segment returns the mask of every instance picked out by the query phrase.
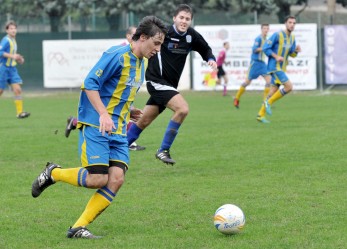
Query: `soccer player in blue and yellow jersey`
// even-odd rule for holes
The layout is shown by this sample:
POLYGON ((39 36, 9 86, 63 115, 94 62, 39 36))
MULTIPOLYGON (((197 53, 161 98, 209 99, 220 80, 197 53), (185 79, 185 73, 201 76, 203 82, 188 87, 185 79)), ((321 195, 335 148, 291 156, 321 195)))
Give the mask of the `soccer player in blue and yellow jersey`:
POLYGON ((24 57, 17 53, 17 45, 16 41, 17 27, 16 23, 13 21, 8 21, 5 27, 7 35, 1 40, 0 47, 0 96, 1 96, 8 83, 10 85, 14 94, 15 103, 17 118, 25 118, 29 117, 30 113, 23 111, 22 89, 21 88, 22 80, 19 75, 16 67, 17 63, 22 64, 24 63, 24 57))
POLYGON ((82 86, 78 110, 79 146, 79 151, 82 167, 65 169, 55 163, 48 163, 45 169, 34 181, 32 185, 32 196, 37 197, 49 186, 57 182, 64 182, 72 185, 98 189, 89 201, 83 213, 67 233, 67 238, 100 238, 91 233, 86 227, 90 223, 109 206, 124 182, 129 162, 129 152, 126 134, 126 127, 130 117, 130 108, 139 89, 144 80, 148 59, 159 52, 167 30, 165 24, 159 19, 153 16, 146 16, 140 23, 132 39, 131 44, 112 47, 105 52, 87 76, 82 86))
MULTIPOLYGON (((67 122, 65 130, 65 137, 69 137, 71 131, 76 129, 78 121, 76 117, 70 116, 67 118, 67 122)), ((142 110, 138 109, 133 106, 132 105, 130 119, 128 124, 127 129, 129 129, 133 123, 137 121, 137 120, 142 114, 142 110)), ((121 45, 126 45, 130 43, 132 39, 133 33, 134 35, 136 31, 136 27, 132 26, 130 26, 126 31, 126 36, 127 42, 122 43, 121 45)), ((129 149, 133 151, 137 151, 146 149, 145 148, 145 147, 139 145, 135 142, 133 142, 133 143, 129 145, 129 149)))
POLYGON ((192 8, 186 4, 179 4, 175 11, 173 18, 173 24, 168 27, 169 29, 161 49, 160 55, 154 56, 149 60, 148 69, 146 73, 147 89, 150 95, 150 97, 143 110, 143 114, 139 120, 135 124, 131 126, 128 132, 128 138, 129 144, 137 140, 143 130, 147 127, 167 108, 173 111, 173 115, 170 120, 165 132, 160 148, 156 152, 155 157, 165 163, 173 165, 175 162, 170 155, 170 149, 178 133, 179 129, 189 112, 189 105, 177 89, 180 78, 188 55, 192 50, 197 51, 212 69, 217 70, 216 60, 209 45, 201 35, 194 29, 190 27, 192 22, 193 14, 192 8))
POLYGON ((255 38, 254 44, 252 48, 251 62, 248 70, 245 82, 241 85, 234 99, 234 106, 239 109, 239 104, 241 96, 245 92, 246 88, 251 82, 253 79, 257 79, 260 75, 264 78, 266 82, 264 90, 264 99, 266 98, 269 92, 270 86, 271 76, 267 72, 267 66, 265 60, 266 55, 264 53, 262 48, 265 43, 267 39, 267 35, 269 30, 269 24, 261 24, 261 34, 255 38))
POLYGON ((271 106, 274 102, 278 100, 287 94, 291 91, 293 87, 291 82, 286 74, 286 68, 288 61, 288 56, 296 57, 299 52, 301 52, 301 47, 298 45, 296 45, 295 36, 291 33, 294 31, 296 23, 296 18, 293 16, 289 16, 285 18, 285 30, 279 31, 274 33, 267 41, 264 45, 263 48, 264 53, 268 56, 268 72, 272 76, 271 83, 271 87, 267 98, 264 102, 257 116, 257 120, 264 123, 270 122, 265 118, 265 112, 270 115, 272 114, 271 110, 271 106), (283 88, 279 87, 283 84, 283 88))

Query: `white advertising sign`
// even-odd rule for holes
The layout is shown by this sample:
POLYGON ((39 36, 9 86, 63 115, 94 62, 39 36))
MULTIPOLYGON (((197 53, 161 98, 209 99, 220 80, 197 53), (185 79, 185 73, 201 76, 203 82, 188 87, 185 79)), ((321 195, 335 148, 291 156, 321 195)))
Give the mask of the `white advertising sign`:
MULTIPOLYGON (((231 47, 228 52, 229 56, 236 57, 251 57, 251 49, 254 43, 255 38, 259 35, 261 30, 260 25, 222 25, 218 26, 196 26, 194 27, 205 39, 211 47, 216 57, 223 46, 223 42, 230 41, 231 47)), ((302 51, 299 55, 304 57, 311 56, 318 56, 317 43, 317 24, 297 24, 294 33, 297 44, 300 44, 302 51)), ((270 30, 268 34, 268 38, 275 32, 284 29, 284 24, 270 24, 270 30)))
MULTIPOLYGON (((313 90, 317 88, 316 79, 316 57, 298 57, 290 59, 287 68, 287 74, 293 84, 293 90, 313 90)), ((199 58, 195 58, 193 61, 194 83, 194 90, 221 90, 223 86, 216 86, 217 77, 216 72, 211 71, 209 66, 199 58)), ((250 61, 250 58, 233 58, 227 60, 223 67, 229 78, 229 83, 227 86, 228 90, 238 90, 240 86, 245 80, 246 75, 250 61)), ((258 79, 253 80, 251 84, 247 88, 247 90, 264 90, 265 80, 260 76, 258 79)))
POLYGON ((101 39, 99 40, 49 40, 43 41, 43 54, 44 76, 44 87, 49 88, 69 88, 80 87, 86 76, 99 59, 104 51, 113 46, 127 42, 125 39, 113 39, 105 40, 101 39))
MULTIPOLYGON (((126 44, 126 39, 96 39, 94 40, 47 40, 43 41, 43 56, 44 88, 79 88, 87 75, 91 69, 96 63, 102 55, 102 53, 111 47, 122 44, 126 44)), ((179 90, 183 90, 190 89, 190 75, 189 56, 188 56, 186 65, 183 71, 179 85, 179 90)), ((143 84, 141 90, 146 90, 145 84, 143 84)))
MULTIPOLYGON (((195 26, 195 29, 204 37, 211 47, 215 56, 217 57, 225 41, 229 41, 231 46, 227 54, 224 69, 228 75, 229 80, 228 89, 237 89, 244 81, 250 59, 252 47, 255 39, 260 33, 260 25, 226 25, 224 26, 195 26)), ((297 58, 289 58, 289 65, 287 68, 287 74, 294 86, 294 90, 307 90, 316 89, 317 85, 316 72, 317 42, 317 24, 297 24, 294 33, 297 45, 300 45, 302 49, 297 58)), ((207 82, 209 77, 213 78, 214 73, 206 67, 199 54, 195 52, 193 57, 194 65, 194 78, 193 86, 194 90, 208 90, 212 88, 203 85, 201 80, 205 77, 207 82), (209 72, 210 76, 205 74, 209 72)), ((264 84, 263 79, 252 80, 252 84, 246 89, 253 90, 262 89, 264 84)), ((284 24, 270 24, 270 30, 268 36, 269 37, 275 32, 284 29, 284 24)), ((209 85, 213 85, 213 79, 209 85)))

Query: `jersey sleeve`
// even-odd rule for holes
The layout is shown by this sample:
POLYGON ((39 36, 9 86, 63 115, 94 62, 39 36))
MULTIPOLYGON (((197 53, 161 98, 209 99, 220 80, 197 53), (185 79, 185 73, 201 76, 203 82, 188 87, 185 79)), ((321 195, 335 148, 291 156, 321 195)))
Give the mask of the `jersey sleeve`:
POLYGON ((261 48, 261 41, 262 43, 260 36, 258 36, 255 40, 252 48, 252 52, 255 53, 260 53, 255 50, 258 49, 260 46, 261 48))
POLYGON ((3 38, 0 43, 0 56, 3 57, 3 54, 7 51, 8 51, 9 44, 6 38, 3 38))
POLYGON ((81 88, 83 90, 93 90, 98 91, 106 81, 116 74, 122 70, 123 64, 123 57, 115 53, 104 52, 101 58, 100 59, 91 70, 87 76, 81 88))
POLYGON ((199 53, 203 59, 204 60, 208 62, 210 60, 216 61, 216 59, 212 52, 212 49, 201 35, 201 34, 194 30, 192 31, 194 32, 193 34, 195 38, 194 41, 193 46, 193 50, 199 53))
POLYGON ((273 54, 271 53, 276 53, 273 50, 274 45, 275 45, 278 40, 278 34, 277 32, 273 34, 264 44, 262 48, 263 52, 269 57, 273 54))
POLYGON ((293 43, 290 49, 289 53, 290 57, 297 57, 297 54, 299 54, 295 51, 296 47, 296 42, 294 36, 293 38, 293 43))

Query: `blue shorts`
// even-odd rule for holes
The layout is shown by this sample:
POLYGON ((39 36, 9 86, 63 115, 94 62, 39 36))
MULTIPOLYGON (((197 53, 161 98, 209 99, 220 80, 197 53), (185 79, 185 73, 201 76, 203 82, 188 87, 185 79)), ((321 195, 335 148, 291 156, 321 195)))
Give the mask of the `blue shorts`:
POLYGON ((285 72, 281 71, 276 71, 274 72, 270 72, 271 78, 271 84, 274 85, 281 85, 287 82, 288 80, 289 82, 289 79, 286 74, 285 72))
POLYGON ((119 166, 125 170, 127 170, 129 162, 129 151, 127 137, 122 135, 117 134, 113 134, 109 135, 106 133, 102 135, 98 128, 86 125, 84 125, 80 128, 79 141, 79 153, 81 161, 83 167, 92 168, 98 168, 97 172, 89 172, 92 173, 100 173, 107 174, 108 170, 108 166, 119 166))
POLYGON ((6 84, 20 83, 21 85, 22 81, 22 80, 18 73, 17 69, 16 67, 12 67, 0 66, 0 89, 4 89, 6 88, 6 84))
POLYGON ((260 76, 264 76, 268 74, 267 71, 267 67, 265 62, 261 61, 252 60, 248 70, 247 75, 248 80, 251 80, 256 79, 260 76))

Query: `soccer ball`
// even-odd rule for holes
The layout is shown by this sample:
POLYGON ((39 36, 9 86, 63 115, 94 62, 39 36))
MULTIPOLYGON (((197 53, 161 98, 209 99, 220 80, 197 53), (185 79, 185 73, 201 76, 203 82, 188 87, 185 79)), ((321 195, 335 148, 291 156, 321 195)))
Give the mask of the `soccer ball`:
POLYGON ((217 209, 214 215, 214 224, 217 230, 222 233, 226 235, 239 233, 243 228, 245 224, 245 217, 243 212, 238 206, 231 204, 225 204, 217 209))

